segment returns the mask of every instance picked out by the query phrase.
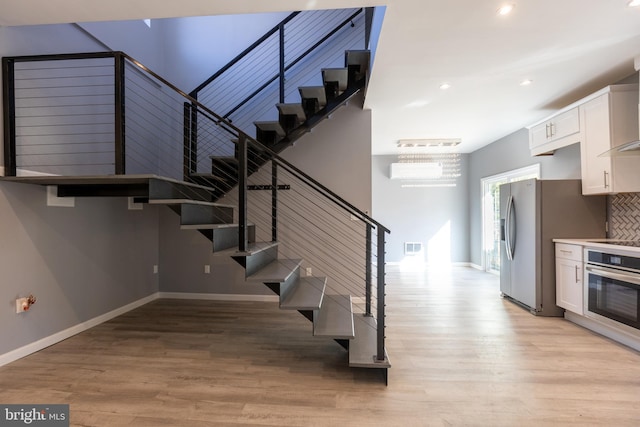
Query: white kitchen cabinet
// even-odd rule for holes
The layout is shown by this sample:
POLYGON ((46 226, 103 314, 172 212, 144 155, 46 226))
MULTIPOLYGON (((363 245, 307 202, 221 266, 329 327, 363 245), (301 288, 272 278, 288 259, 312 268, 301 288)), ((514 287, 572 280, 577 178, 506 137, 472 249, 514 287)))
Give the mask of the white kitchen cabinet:
POLYGON ((581 315, 584 313, 583 302, 584 295, 582 246, 559 243, 555 243, 556 293, 556 305, 565 309, 581 315))
POLYGON ((560 148, 576 143, 580 142, 580 118, 579 109, 577 106, 561 112, 529 128, 529 144, 532 155, 546 154, 560 148))
POLYGON ((625 192, 640 192, 640 165, 637 158, 631 157, 600 157, 601 154, 616 146, 629 142, 638 138, 638 86, 634 84, 610 86, 596 93, 580 106, 580 117, 582 126, 581 155, 582 189, 583 194, 603 194, 625 192))

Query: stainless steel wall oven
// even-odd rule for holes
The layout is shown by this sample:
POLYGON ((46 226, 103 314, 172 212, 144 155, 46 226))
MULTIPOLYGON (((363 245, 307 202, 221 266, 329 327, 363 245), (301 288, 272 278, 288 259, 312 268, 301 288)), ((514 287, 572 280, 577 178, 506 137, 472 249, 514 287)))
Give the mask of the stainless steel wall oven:
POLYGON ((601 316, 634 328, 640 330, 640 254, 635 255, 629 252, 614 250, 588 249, 585 267, 587 316, 596 317, 601 316))

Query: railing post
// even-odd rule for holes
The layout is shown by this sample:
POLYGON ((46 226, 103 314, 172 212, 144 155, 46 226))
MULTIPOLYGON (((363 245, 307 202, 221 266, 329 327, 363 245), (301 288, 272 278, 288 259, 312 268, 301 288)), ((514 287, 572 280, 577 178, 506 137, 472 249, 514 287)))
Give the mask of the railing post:
POLYGON ((285 100, 285 43, 284 28, 284 24, 280 24, 279 27, 279 90, 279 102, 284 104, 285 100))
POLYGON ((189 159, 189 165, 190 173, 197 173, 198 157, 198 105, 195 103, 191 103, 191 121, 190 119, 191 126, 190 134, 189 159))
POLYGON ((125 160, 125 60, 122 52, 116 52, 114 58, 114 74, 115 80, 114 84, 115 90, 115 136, 115 174, 120 175, 125 174, 126 169, 125 160))
POLYGON ((365 316, 371 316, 372 286, 372 230, 373 226, 370 224, 366 224, 366 255, 365 278, 365 286, 366 298, 365 305, 366 309, 365 312, 365 316))
POLYGON ((377 228, 377 348, 376 361, 385 361, 385 231, 379 225, 377 228))
POLYGON ((238 204, 239 226, 239 245, 238 250, 241 252, 245 252, 248 246, 247 229, 247 151, 247 137, 244 133, 240 133, 238 141, 238 204))
POLYGON ((192 171, 190 170, 191 160, 190 150, 191 146, 191 104, 188 102, 184 102, 183 107, 183 180, 188 181, 192 171))
POLYGON ((16 158, 16 131, 15 108, 15 82, 14 78, 15 62, 8 58, 2 58, 3 84, 3 116, 4 138, 4 176, 16 176, 17 169, 16 158))
POLYGON ((272 195, 272 241, 277 243, 278 233, 278 220, 277 216, 278 212, 278 169, 277 162, 272 158, 272 181, 271 185, 272 195))

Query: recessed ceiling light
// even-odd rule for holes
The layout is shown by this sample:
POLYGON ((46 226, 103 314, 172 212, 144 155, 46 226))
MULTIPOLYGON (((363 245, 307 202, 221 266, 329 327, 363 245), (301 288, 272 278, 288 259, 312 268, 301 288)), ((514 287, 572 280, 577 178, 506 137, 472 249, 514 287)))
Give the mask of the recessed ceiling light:
MULTIPOLYGON (((507 15, 512 12, 515 6, 514 4, 507 4, 500 7, 497 12, 498 15, 503 16, 507 15)), ((632 0, 634 1, 636 0, 632 0)))
POLYGON ((444 83, 440 85, 440 89, 445 90, 449 89, 452 86, 448 83, 444 83))
POLYGON ((532 84, 533 82, 533 81, 529 79, 525 79, 520 82, 521 87, 522 86, 527 86, 532 84))
POLYGON ((630 0, 628 4, 629 7, 636 7, 640 6, 640 0, 630 0))

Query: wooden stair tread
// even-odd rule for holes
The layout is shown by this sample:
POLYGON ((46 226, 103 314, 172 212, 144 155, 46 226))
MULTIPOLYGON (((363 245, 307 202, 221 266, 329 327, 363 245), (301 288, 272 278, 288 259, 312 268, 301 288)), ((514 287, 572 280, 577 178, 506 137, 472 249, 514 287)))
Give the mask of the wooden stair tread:
POLYGON ((390 364, 387 355, 385 348, 385 360, 378 363, 375 359, 377 352, 377 324, 375 318, 358 313, 354 315, 354 324, 355 338, 349 342, 349 366, 363 368, 389 368, 390 364))
POLYGON ((355 335, 353 317, 351 295, 325 295, 321 308, 313 312, 313 336, 328 337, 335 339, 353 339, 355 335))
POLYGON ((285 282, 290 275, 301 265, 303 259, 278 259, 273 261, 255 273, 247 277, 247 280, 254 281, 258 281, 266 283, 280 283, 285 282))
POLYGON ((305 310, 317 310, 321 308, 327 277, 301 277, 287 293, 280 304, 280 309, 305 310))

